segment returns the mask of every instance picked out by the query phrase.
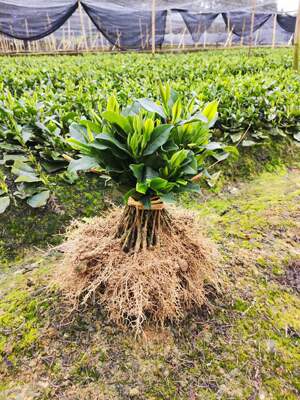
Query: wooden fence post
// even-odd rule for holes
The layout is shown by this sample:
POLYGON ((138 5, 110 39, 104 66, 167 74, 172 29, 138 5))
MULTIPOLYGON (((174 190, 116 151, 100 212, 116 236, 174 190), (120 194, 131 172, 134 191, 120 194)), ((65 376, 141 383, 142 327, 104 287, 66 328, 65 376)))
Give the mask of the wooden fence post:
POLYGON ((273 17, 273 25, 272 40, 272 48, 275 48, 276 40, 276 32, 277 18, 277 14, 275 13, 273 17))
POLYGON ((249 56, 250 54, 251 49, 253 42, 253 36, 254 24, 256 9, 256 0, 252 0, 252 7, 251 24, 250 36, 249 45, 249 56))
POLYGON ((296 22, 294 40, 294 60, 293 65, 294 69, 298 71, 299 69, 299 62, 300 44, 300 0, 299 0, 297 17, 296 22))
POLYGON ((152 53, 154 56, 155 52, 155 46, 156 48, 155 41, 156 21, 156 0, 152 0, 152 53))

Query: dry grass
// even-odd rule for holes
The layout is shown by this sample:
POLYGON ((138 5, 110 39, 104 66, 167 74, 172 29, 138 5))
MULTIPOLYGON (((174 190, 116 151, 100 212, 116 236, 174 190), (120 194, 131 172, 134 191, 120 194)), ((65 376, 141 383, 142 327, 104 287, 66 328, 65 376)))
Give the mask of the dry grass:
POLYGON ((215 288, 219 287, 217 275, 218 255, 213 245, 203 238, 196 223, 196 217, 193 213, 173 208, 171 213, 173 230, 167 232, 161 231, 159 246, 147 249, 134 253, 125 253, 120 247, 120 239, 115 237, 116 229, 122 214, 121 209, 116 209, 104 217, 96 217, 84 222, 74 222, 68 231, 67 239, 63 247, 65 254, 63 262, 58 273, 58 279, 67 297, 71 299, 74 305, 97 303, 105 307, 110 319, 121 326, 129 326, 139 332, 146 320, 163 325, 166 320, 178 321, 190 310, 194 307, 199 307, 208 302, 206 284, 210 284, 215 288))

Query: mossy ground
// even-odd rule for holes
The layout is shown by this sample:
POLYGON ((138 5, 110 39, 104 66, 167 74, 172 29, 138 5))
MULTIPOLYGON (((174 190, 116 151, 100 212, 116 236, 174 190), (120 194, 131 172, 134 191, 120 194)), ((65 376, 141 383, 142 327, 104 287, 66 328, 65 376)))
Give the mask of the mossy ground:
POLYGON ((231 187, 208 199, 183 199, 185 206, 198 210, 199 220, 206 234, 216 241, 224 258, 224 273, 229 279, 222 295, 212 300, 214 308, 189 315, 180 326, 168 326, 163 330, 146 329, 144 336, 136 339, 129 333, 123 333, 107 322, 105 314, 100 309, 82 310, 73 321, 66 315, 58 290, 46 288, 50 277, 60 259, 60 254, 54 252, 25 259, 2 276, 0 290, 0 366, 0 399, 57 399, 61 400, 98 399, 144 399, 153 400, 236 399, 297 400, 300 395, 300 362, 299 349, 300 319, 299 315, 300 303, 299 294, 285 278, 290 265, 299 262, 300 214, 300 170, 294 169, 288 172, 282 169, 280 173, 265 173, 251 182, 231 187))

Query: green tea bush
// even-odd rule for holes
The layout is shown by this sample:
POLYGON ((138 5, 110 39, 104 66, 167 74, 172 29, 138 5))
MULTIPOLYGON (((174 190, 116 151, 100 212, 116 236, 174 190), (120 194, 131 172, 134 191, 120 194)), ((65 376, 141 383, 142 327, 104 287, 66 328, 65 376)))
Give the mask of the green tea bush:
POLYGON ((300 78, 291 68, 291 58, 288 50, 254 51, 249 58, 246 51, 224 51, 192 54, 160 55, 154 58, 144 54, 61 56, 58 63, 57 58, 47 57, 0 58, 0 169, 0 213, 22 199, 32 207, 39 207, 46 204, 59 181, 75 182, 76 175, 66 171, 68 163, 64 157, 64 153, 75 159, 77 150, 73 151, 67 141, 70 125, 86 119, 97 124, 97 116, 101 113, 109 95, 113 92, 122 107, 130 100, 143 97, 159 98, 159 79, 163 82, 170 81, 186 106, 192 97, 196 97, 199 107, 204 108, 205 104, 216 99, 219 101, 219 117, 213 133, 213 139, 225 145, 234 145, 238 143, 245 149, 259 144, 296 141, 300 141, 300 78), (53 184, 52 174, 57 177, 53 184))

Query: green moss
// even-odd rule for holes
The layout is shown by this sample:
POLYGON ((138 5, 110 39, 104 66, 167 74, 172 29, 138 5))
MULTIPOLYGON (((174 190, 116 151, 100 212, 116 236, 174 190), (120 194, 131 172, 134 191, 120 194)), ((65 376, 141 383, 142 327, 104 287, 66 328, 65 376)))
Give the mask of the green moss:
POLYGON ((71 219, 94 216, 99 213, 105 208, 104 199, 105 192, 102 183, 94 176, 89 176, 78 180, 73 186, 59 181, 56 188, 54 202, 41 209, 33 209, 23 203, 18 204, 18 206, 9 208, 5 213, 0 216, 2 228, 0 238, 0 266, 8 265, 12 260, 16 261, 24 256, 24 251, 33 245, 41 247, 47 244, 57 244, 62 240, 61 234, 69 223, 71 219))
MULTIPOLYGON (((47 257, 34 272, 26 274, 15 274, 17 266, 10 270, 0 287, 3 294, 0 306, 0 315, 4 322, 0 329, 3 333, 3 325, 11 327, 9 334, 2 335, 5 340, 1 345, 7 360, 13 363, 15 367, 7 367, 4 372, 7 380, 0 391, 4 392, 15 383, 25 380, 28 384, 42 378, 59 388, 59 395, 81 399, 94 398, 100 393, 104 393, 104 399, 120 400, 126 398, 188 400, 192 398, 235 400, 252 398, 274 400, 288 399, 293 400, 299 397, 299 341, 300 321, 299 317, 300 299, 288 286, 281 285, 278 275, 284 276, 287 266, 296 256, 297 244, 293 239, 298 222, 300 176, 298 172, 281 171, 275 174, 265 173, 248 183, 238 187, 238 193, 232 195, 225 192, 210 198, 202 205, 194 198, 183 199, 199 214, 199 221, 205 234, 218 238, 219 248, 225 260, 224 265, 228 282, 224 292, 213 300, 213 308, 206 314, 200 312, 189 316, 178 326, 168 325, 163 332, 158 330, 149 335, 147 328, 144 337, 135 339, 129 332, 121 333, 116 326, 108 324, 106 317, 95 306, 78 313, 71 323, 61 327, 49 336, 48 331, 58 324, 51 319, 65 316, 56 295, 45 291, 35 295, 35 290, 48 283, 49 268, 57 262, 47 257), (24 368, 18 368, 28 362, 37 365, 34 377, 24 373, 24 368), (41 354, 53 359, 50 365, 39 362, 41 354), (34 287, 27 287, 27 279, 34 281, 34 287)), ((49 400, 58 394, 51 388, 39 389, 40 398, 49 400)))
POLYGON ((32 275, 32 278, 28 280, 26 276, 12 272, 2 279, 0 287, 1 298, 0 303, 0 357, 2 364, 5 360, 9 364, 11 368, 17 367, 17 363, 18 359, 28 353, 32 356, 36 344, 39 338, 41 328, 43 325, 43 315, 47 313, 51 304, 55 297, 51 297, 51 295, 45 296, 44 292, 38 289, 37 294, 34 289, 35 284, 46 281, 49 267, 41 265, 32 275), (29 289, 33 284, 33 290, 29 289), (35 283, 31 280, 34 279, 35 283))

